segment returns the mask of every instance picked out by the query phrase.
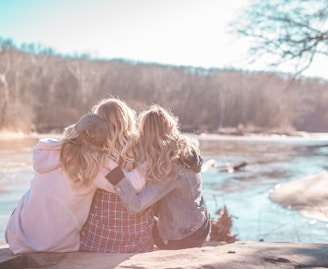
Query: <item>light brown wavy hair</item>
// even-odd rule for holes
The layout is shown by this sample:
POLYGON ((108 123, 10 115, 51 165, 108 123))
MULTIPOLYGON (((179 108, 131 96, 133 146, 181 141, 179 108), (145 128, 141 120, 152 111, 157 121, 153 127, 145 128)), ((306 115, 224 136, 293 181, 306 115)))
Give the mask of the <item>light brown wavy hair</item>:
POLYGON ((109 157, 113 160, 118 163, 120 167, 124 168, 130 171, 135 167, 135 160, 134 147, 136 140, 137 135, 136 124, 136 115, 135 111, 128 106, 125 102, 118 99, 118 98, 110 97, 112 98, 102 99, 92 108, 92 112, 101 116, 107 123, 109 127, 108 137, 105 145, 108 151, 109 157))
POLYGON ((139 131, 139 135, 137 147, 137 159, 139 163, 146 163, 145 175, 146 181, 157 182, 161 182, 173 179, 175 179, 177 175, 177 168, 180 158, 185 158, 191 155, 193 151, 199 154, 199 145, 197 140, 185 135, 180 132, 178 124, 178 118, 169 111, 158 105, 152 105, 147 109, 140 113, 138 120, 139 131))
POLYGON ((88 142, 82 135, 78 135, 73 125, 66 128, 64 132, 64 138, 61 145, 60 156, 60 163, 61 167, 71 181, 73 187, 85 186, 89 186, 92 184, 93 180, 104 166, 106 162, 108 157, 107 150, 101 147, 96 146, 88 142))

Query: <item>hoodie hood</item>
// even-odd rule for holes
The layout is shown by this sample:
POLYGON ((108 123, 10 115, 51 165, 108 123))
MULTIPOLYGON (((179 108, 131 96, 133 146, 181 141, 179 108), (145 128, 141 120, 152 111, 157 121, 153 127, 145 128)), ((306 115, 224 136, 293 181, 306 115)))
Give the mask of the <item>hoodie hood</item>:
POLYGON ((59 160, 61 145, 61 141, 56 139, 50 138, 46 138, 44 139, 40 139, 38 143, 34 146, 33 151, 33 167, 35 171, 42 174, 42 173, 46 173, 54 170, 58 168, 59 166, 59 160))

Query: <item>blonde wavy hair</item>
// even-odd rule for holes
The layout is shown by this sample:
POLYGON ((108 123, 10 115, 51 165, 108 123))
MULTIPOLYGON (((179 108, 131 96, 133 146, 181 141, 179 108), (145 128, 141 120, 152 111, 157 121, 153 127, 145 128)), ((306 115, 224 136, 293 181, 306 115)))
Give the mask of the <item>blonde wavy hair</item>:
POLYGON ((66 128, 64 132, 64 138, 61 145, 60 156, 60 163, 61 167, 67 175, 70 180, 73 187, 87 186, 91 185, 94 178, 96 177, 100 170, 104 167, 108 157, 107 150, 89 143, 83 136, 79 136, 75 130, 73 125, 66 128))
POLYGON ((112 97, 110 98, 102 99, 92 108, 92 112, 101 116, 107 123, 109 127, 109 131, 108 136, 106 143, 106 147, 110 158, 119 164, 119 166, 128 170, 132 170, 135 166, 135 159, 134 146, 136 142, 137 131, 136 128, 136 114, 134 110, 129 107, 126 103, 122 101, 117 98, 112 97))
POLYGON ((199 145, 197 140, 182 134, 179 129, 178 122, 178 118, 174 116, 171 112, 158 105, 152 105, 146 110, 140 113, 138 120, 139 128, 139 135, 137 149, 138 147, 137 161, 146 164, 145 173, 145 177, 147 181, 158 182, 175 179, 177 175, 177 168, 180 158, 186 158, 191 155, 193 151, 199 154, 199 145))

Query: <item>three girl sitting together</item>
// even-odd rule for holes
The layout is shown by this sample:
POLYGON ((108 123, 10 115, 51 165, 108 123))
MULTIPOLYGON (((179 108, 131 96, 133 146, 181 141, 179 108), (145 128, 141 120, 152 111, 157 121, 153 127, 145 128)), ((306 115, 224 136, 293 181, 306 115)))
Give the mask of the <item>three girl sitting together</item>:
POLYGON ((110 252, 141 252, 152 251, 155 245, 160 249, 176 249, 202 246, 210 232, 210 220, 202 193, 202 184, 200 172, 202 163, 199 150, 198 141, 181 133, 178 127, 178 120, 173 114, 158 105, 153 105, 139 114, 138 131, 134 111, 121 100, 114 98, 107 98, 95 105, 91 113, 83 117, 75 124, 67 128, 63 140, 40 140, 33 150, 35 175, 30 188, 19 202, 8 223, 5 236, 11 250, 15 253, 42 251, 60 252, 81 251, 110 252))

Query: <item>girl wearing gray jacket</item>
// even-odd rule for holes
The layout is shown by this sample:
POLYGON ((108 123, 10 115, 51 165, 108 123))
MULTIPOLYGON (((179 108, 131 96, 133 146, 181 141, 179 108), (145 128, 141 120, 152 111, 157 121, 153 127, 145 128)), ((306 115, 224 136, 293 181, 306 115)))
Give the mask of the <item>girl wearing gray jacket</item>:
POLYGON ((140 174, 146 178, 147 183, 140 193, 137 193, 127 180, 119 167, 112 170, 106 177, 114 186, 124 205, 132 213, 137 213, 157 203, 158 210, 156 223, 153 230, 154 241, 158 248, 165 249, 177 249, 195 247, 200 247, 205 242, 210 230, 210 220, 202 193, 202 184, 200 172, 202 160, 199 154, 198 141, 182 134, 178 128, 178 120, 168 111, 158 105, 153 105, 139 115, 139 135, 137 145, 137 163, 142 164, 137 167, 140 174))

